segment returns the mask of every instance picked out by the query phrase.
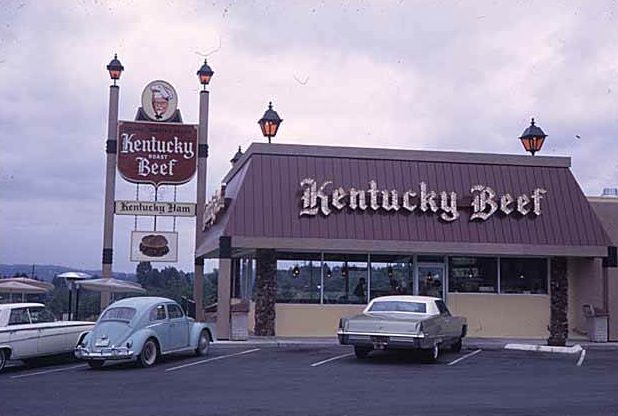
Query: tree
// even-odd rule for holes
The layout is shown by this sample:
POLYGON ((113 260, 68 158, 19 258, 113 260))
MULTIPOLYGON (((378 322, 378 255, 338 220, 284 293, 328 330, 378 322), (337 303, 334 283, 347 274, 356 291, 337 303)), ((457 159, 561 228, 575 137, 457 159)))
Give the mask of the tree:
POLYGON ((136 270, 136 276, 138 283, 144 285, 148 275, 151 273, 152 269, 151 263, 149 262, 141 262, 137 265, 136 270))
POLYGON ((172 267, 167 267, 162 270, 153 269, 150 262, 140 262, 136 269, 137 280, 147 291, 151 295, 165 297, 175 300, 181 304, 183 297, 191 298, 192 290, 191 282, 187 274, 172 267))

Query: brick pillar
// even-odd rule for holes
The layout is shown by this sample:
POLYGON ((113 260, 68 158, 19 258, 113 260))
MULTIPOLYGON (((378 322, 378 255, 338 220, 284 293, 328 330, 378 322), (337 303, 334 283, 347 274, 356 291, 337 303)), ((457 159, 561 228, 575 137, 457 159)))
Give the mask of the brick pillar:
POLYGON ((255 283, 256 289, 255 322, 255 335, 260 336, 275 336, 275 314, 276 292, 276 254, 275 250, 269 249, 258 249, 256 253, 256 279, 255 283))
POLYGON ((565 346, 568 335, 568 319, 567 315, 568 307, 568 290, 567 261, 565 257, 554 257, 551 259, 550 294, 550 306, 551 310, 549 330, 550 335, 547 341, 548 345, 553 346, 565 346))

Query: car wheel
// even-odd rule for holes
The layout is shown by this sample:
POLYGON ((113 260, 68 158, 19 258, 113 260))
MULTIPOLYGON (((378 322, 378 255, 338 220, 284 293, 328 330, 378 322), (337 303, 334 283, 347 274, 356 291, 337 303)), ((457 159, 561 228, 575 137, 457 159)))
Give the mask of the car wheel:
POLYGON ((202 330, 199 337, 198 342, 197 348, 195 350, 195 354, 198 356, 202 356, 207 355, 209 349, 210 339, 207 331, 206 330, 202 330))
POLYGON ((142 367, 149 367, 153 365, 156 361, 158 352, 156 342, 151 338, 145 342, 141 352, 138 357, 138 364, 142 367))
POLYGON ((93 369, 101 369, 103 366, 105 361, 103 360, 89 360, 88 363, 89 367, 93 369))
POLYGON ((361 359, 367 358, 368 355, 371 350, 371 348, 355 346, 354 348, 354 352, 356 356, 356 358, 361 359))
POLYGON ((1 373, 4 369, 6 364, 7 359, 7 355, 5 350, 4 349, 0 349, 0 371, 1 373))
POLYGON ((436 362, 439 355, 439 348, 437 344, 432 347, 433 348, 426 349, 423 351, 424 355, 424 361, 427 363, 432 363, 436 362))
POLYGON ((461 351, 462 347, 462 338, 460 337, 451 347, 451 351, 457 353, 461 351))

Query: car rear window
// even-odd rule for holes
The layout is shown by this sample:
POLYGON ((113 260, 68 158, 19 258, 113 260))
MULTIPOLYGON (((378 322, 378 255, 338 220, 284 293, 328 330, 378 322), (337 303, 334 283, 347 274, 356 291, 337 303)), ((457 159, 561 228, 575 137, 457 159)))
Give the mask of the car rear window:
POLYGON ((388 301, 381 301, 377 302, 374 302, 368 312, 404 312, 423 313, 427 313, 426 304, 421 302, 388 301))
POLYGON ((48 310, 44 307, 30 307, 29 310, 31 320, 33 324, 38 323, 45 323, 54 322, 55 318, 53 314, 48 310))
POLYGON ((17 308, 11 310, 8 325, 17 325, 30 324, 29 314, 28 316, 27 308, 17 308))
POLYGON ((136 309, 128 307, 117 307, 106 310, 101 319, 101 321, 112 320, 117 320, 130 321, 134 317, 136 313, 136 309))

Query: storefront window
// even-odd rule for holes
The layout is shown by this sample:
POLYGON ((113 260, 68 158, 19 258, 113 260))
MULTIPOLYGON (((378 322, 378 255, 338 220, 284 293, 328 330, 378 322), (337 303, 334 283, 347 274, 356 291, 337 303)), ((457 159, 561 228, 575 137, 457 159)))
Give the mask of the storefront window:
POLYGON ((367 299, 368 278, 367 267, 367 255, 353 255, 325 254, 323 267, 324 277, 324 286, 323 303, 352 304, 367 304, 367 299))
POLYGON ((412 258, 399 256, 377 255, 371 254, 370 299, 381 296, 390 295, 394 295, 413 294, 413 275, 412 258))
POLYGON ((277 260, 277 297, 276 301, 279 303, 320 303, 321 285, 320 254, 312 254, 310 255, 297 255, 295 259, 290 259, 285 258, 277 260))
POLYGON ((547 259, 541 258, 500 258, 500 269, 501 291, 505 293, 542 294, 547 294, 547 284, 548 276, 547 259))
POLYGON ((498 263, 497 258, 477 257, 449 257, 449 292, 478 293, 498 293, 498 263))

